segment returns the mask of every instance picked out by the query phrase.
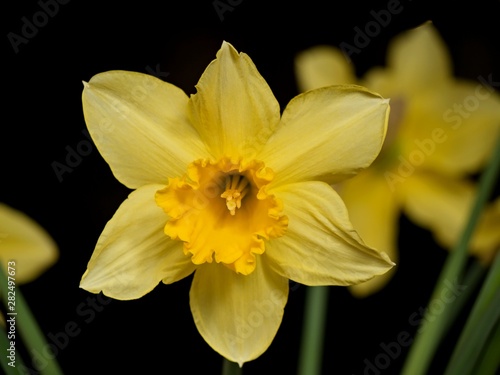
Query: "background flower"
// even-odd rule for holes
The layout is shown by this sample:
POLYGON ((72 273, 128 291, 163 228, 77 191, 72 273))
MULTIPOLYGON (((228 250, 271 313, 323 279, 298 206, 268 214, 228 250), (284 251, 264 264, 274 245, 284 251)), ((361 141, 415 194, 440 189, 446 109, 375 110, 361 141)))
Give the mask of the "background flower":
MULTIPOLYGON (((389 44, 386 67, 375 67, 368 71, 359 82, 391 99, 391 113, 388 132, 381 154, 369 169, 337 187, 349 210, 351 219, 365 241, 375 247, 387 250, 392 259, 397 259, 398 249, 397 245, 399 217, 401 210, 416 223, 431 230, 442 245, 449 248, 456 242, 466 222, 475 194, 475 187, 470 175, 480 172, 491 153, 500 129, 500 96, 481 80, 477 82, 458 79, 453 76, 452 65, 445 45, 432 23, 428 23, 399 35, 389 44)), ((333 84, 357 82, 353 66, 349 64, 344 54, 333 47, 320 46, 301 53, 296 59, 297 79, 302 90, 333 84)), ((471 246, 476 249, 481 246, 483 252, 490 252, 500 244, 500 232, 486 225, 475 237, 471 246)), ((377 291, 387 283, 395 270, 364 283, 350 287, 354 295, 365 296, 377 291)))
POLYGON ((16 270, 15 279, 16 285, 24 284, 32 281, 38 277, 56 262, 59 256, 58 248, 55 242, 45 230, 39 224, 22 212, 0 202, 0 262, 5 269, 8 261, 14 261, 16 270))

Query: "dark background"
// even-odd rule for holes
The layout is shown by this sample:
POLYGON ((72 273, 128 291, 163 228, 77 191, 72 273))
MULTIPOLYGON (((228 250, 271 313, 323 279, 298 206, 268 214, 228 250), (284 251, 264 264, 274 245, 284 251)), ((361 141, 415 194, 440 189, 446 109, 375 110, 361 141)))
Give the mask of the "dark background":
MULTIPOLYGON (((100 232, 130 191, 117 181, 94 146, 60 182, 52 167, 54 161, 64 163, 69 149, 87 141, 81 105, 82 80, 88 81, 94 74, 113 69, 160 73, 160 77, 193 94, 196 82, 225 39, 250 56, 272 89, 282 108, 298 93, 293 72, 293 57, 301 50, 319 44, 339 45, 343 41, 352 44, 356 26, 362 28, 373 19, 370 12, 387 8, 388 1, 354 2, 272 2, 243 0, 219 17, 211 1, 134 2, 73 0, 62 5, 16 54, 6 35, 10 32, 22 35, 23 16, 30 20, 42 8, 37 1, 8 2, 2 11, 3 47, 2 82, 4 108, 0 142, 0 200, 34 218, 50 233, 60 247, 60 261, 36 281, 20 287, 48 339, 58 337, 57 358, 65 374, 150 373, 169 374, 203 372, 207 374, 220 374, 222 358, 204 342, 193 323, 188 298, 191 277, 171 285, 160 285, 149 294, 136 301, 117 301, 95 296, 78 287, 100 232), (66 339, 62 333, 68 325, 77 334, 66 339)), ((414 337, 417 328, 408 319, 425 306, 447 252, 435 244, 430 232, 415 226, 402 215, 399 241, 401 257, 396 275, 385 289, 373 296, 360 300, 353 298, 345 288, 331 286, 323 366, 323 374, 363 374, 366 364, 382 352, 380 344, 394 342, 403 331, 414 337)), ((500 79, 500 34, 497 29, 500 1, 475 1, 466 6, 451 2, 445 3, 401 0, 402 11, 352 59, 359 75, 374 65, 383 64, 388 40, 400 32, 432 20, 449 47, 457 76, 474 80, 480 75, 500 79)), ((295 374, 300 340, 305 287, 293 283, 282 324, 270 348, 260 357, 244 366, 244 374, 295 374)), ((435 363, 432 372, 440 373, 459 331, 453 330, 441 349, 441 359, 435 363)), ((406 347, 380 374, 398 374, 408 351, 406 347)))

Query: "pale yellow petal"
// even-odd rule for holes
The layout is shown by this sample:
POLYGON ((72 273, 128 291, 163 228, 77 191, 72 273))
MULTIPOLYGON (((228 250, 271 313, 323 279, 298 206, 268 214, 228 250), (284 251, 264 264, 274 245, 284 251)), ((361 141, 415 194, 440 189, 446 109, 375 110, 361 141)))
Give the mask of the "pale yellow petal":
MULTIPOLYGON (((393 99, 398 99, 402 94, 401 89, 396 79, 393 79, 393 73, 390 69, 383 67, 379 66, 375 66, 367 71, 363 77, 359 80, 359 84, 382 95, 391 99, 391 107, 393 99)), ((391 111, 391 117, 393 115, 391 111)))
POLYGON ((478 100, 474 94, 481 85, 462 82, 456 82, 441 87, 437 90, 421 91, 415 94, 411 100, 391 100, 391 117, 386 141, 390 139, 392 124, 397 131, 393 136, 392 151, 396 153, 391 156, 396 168, 404 164, 408 170, 429 170, 449 176, 460 176, 478 172, 489 158, 493 150, 495 141, 500 131, 500 101, 495 94, 489 94, 486 88, 482 89, 481 95, 489 95, 482 100, 478 100), (464 112, 463 116, 454 111, 459 110, 456 106, 464 102, 474 104, 473 111, 464 112), (392 122, 393 118, 398 120, 399 125, 392 122))
POLYGON ((356 84, 356 78, 354 68, 339 49, 331 46, 324 45, 320 45, 302 51, 295 57, 295 74, 297 78, 297 84, 300 92, 304 92, 309 90, 332 85, 347 84, 356 84))
POLYGON ((168 183, 168 177, 175 177, 184 174, 188 164, 195 160, 209 155, 199 135, 188 119, 188 97, 181 89, 152 76, 145 74, 123 71, 110 71, 93 76, 89 82, 85 83, 82 97, 85 120, 91 136, 102 156, 110 166, 116 178, 131 189, 147 184, 168 183))
POLYGON ((423 151, 428 159, 427 163, 429 167, 447 174, 465 174, 478 172, 488 161, 494 148, 496 140, 500 134, 500 96, 491 88, 485 86, 479 82, 458 80, 441 90, 425 96, 425 107, 420 108, 420 116, 414 120, 414 127, 418 127, 420 122, 420 137, 414 139, 414 147, 423 151), (426 130, 426 134, 421 133, 426 130))
POLYGON ((196 86, 197 93, 190 97, 189 105, 191 117, 194 125, 208 145, 211 152, 217 158, 224 156, 236 158, 243 157, 252 159, 273 132, 279 121, 280 112, 279 105, 270 88, 258 71, 249 56, 244 53, 238 53, 231 44, 224 42, 215 59, 206 69, 196 86))
MULTIPOLYGON (((401 190, 404 195, 405 205, 405 211, 410 218, 418 224, 432 231, 440 245, 450 250, 457 244, 469 218, 477 189, 475 185, 468 180, 452 179, 441 176, 429 174, 417 174, 413 177, 408 178, 402 186, 401 190)), ((500 197, 493 202, 488 204, 481 215, 475 229, 469 246, 470 252, 488 264, 500 247, 500 197)))
POLYGON ((394 79, 404 91, 413 92, 422 89, 426 89, 430 86, 436 86, 450 78, 452 71, 451 61, 447 48, 438 31, 431 22, 427 22, 422 25, 413 29, 408 30, 395 37, 389 45, 388 51, 387 64, 390 69, 394 79))
POLYGON ((332 86, 306 92, 293 98, 284 111, 281 122, 275 134, 271 137, 258 157, 277 174, 272 184, 284 184, 294 182, 312 180, 321 180, 332 183, 353 175, 370 165, 379 153, 384 139, 387 126, 389 107, 389 101, 359 86, 349 85, 345 86, 332 86))
POLYGON ((347 210, 341 199, 331 186, 321 182, 304 182, 283 186, 272 191, 284 203, 284 212, 289 218, 288 230, 284 236, 269 241, 264 256, 268 258, 273 269, 283 276, 305 285, 350 285, 366 281, 377 275, 381 275, 391 269, 394 265, 386 254, 365 245, 349 221, 347 210))
MULTIPOLYGON (((343 182, 337 189, 348 210, 349 218, 356 231, 367 245, 386 253, 393 262, 398 263, 399 255, 397 249, 398 223, 400 212, 400 206, 397 193, 392 191, 381 170, 371 167, 352 178, 343 182)), ((352 294, 357 297, 365 297, 377 292, 389 283, 397 267, 395 267, 389 271, 366 282, 348 287, 352 294)))
POLYGON ((15 276, 16 283, 22 284, 32 281, 38 277, 50 267, 58 260, 59 254, 57 245, 47 231, 43 228, 34 220, 24 213, 5 204, 0 203, 0 262, 6 271, 9 262, 15 262, 11 265, 15 270, 15 276))
POLYGON ((195 268, 189 257, 184 254, 182 242, 170 240, 164 233, 163 229, 168 218, 161 208, 157 206, 154 198, 157 190, 162 189, 163 185, 147 185, 132 192, 118 209, 113 217, 106 225, 100 237, 80 283, 80 287, 94 293, 102 292, 109 297, 122 300, 136 299, 151 291, 160 281, 171 283, 179 280, 191 274, 195 268))
POLYGON ((200 333, 207 343, 217 352, 229 360, 241 365, 258 357, 269 347, 281 323, 288 294, 288 280, 271 271, 261 258, 254 273, 246 276, 238 274, 221 264, 214 263, 201 266, 196 270, 190 292, 190 304, 195 323, 200 333))
POLYGON ((466 224, 473 202, 475 194, 475 188, 471 183, 465 180, 454 179, 435 173, 415 173, 402 182, 399 190, 402 195, 405 214, 418 225, 432 231, 440 245, 449 248, 455 245, 466 224))

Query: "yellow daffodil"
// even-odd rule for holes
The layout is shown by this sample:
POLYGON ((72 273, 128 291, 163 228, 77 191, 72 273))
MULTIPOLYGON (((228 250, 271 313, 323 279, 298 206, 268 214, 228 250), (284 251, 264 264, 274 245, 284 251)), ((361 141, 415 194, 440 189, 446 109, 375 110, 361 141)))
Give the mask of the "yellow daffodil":
POLYGON ((59 255, 57 246, 49 234, 37 223, 25 214, 5 204, 0 203, 0 262, 5 270, 8 265, 15 269, 15 281, 16 285, 30 282, 38 277, 57 261, 59 255))
POLYGON ((367 280, 390 269, 394 265, 385 254, 366 246, 350 224, 344 204, 330 185, 367 167, 375 158, 383 143, 389 107, 387 100, 356 85, 326 88, 297 96, 288 105, 281 116, 278 102, 249 57, 225 42, 196 85, 197 92, 189 97, 179 88, 148 75, 123 71, 111 71, 95 75, 83 88, 83 111, 89 131, 117 179, 133 191, 104 228, 81 282, 81 288, 122 300, 138 298, 151 291, 161 281, 167 285, 194 273, 190 294, 190 305, 196 326, 207 343, 224 357, 240 364, 256 358, 267 349, 279 328, 288 296, 288 279, 308 285, 349 285, 367 280), (109 134, 103 137, 103 125, 109 134))
MULTIPOLYGON (((403 212, 416 223, 432 231, 442 246, 449 247, 455 244, 468 216, 475 193, 475 185, 466 177, 481 170, 491 153, 499 133, 500 117, 500 98, 491 85, 497 84, 491 76, 479 77, 477 82, 455 78, 452 73, 451 61, 444 44, 432 23, 428 23, 399 35, 388 46, 387 67, 374 67, 358 82, 354 70, 340 50, 330 46, 319 46, 303 52, 296 57, 296 70, 299 89, 303 91, 334 84, 359 83, 391 99, 391 113, 387 135, 382 151, 375 162, 360 174, 338 186, 339 192, 346 204, 352 223, 367 244, 387 251, 392 260, 398 259, 396 244, 399 213, 403 212)), ((498 216, 492 212, 472 241, 472 247, 478 253, 487 253, 500 243, 498 216)), ((395 269, 365 283, 349 287, 353 294, 362 297, 377 291, 388 282, 395 269)))

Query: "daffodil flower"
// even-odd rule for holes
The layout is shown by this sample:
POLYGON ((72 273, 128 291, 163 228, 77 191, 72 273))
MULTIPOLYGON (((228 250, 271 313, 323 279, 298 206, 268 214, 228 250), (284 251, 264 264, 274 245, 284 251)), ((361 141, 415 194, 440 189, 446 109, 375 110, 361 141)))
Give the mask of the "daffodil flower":
MULTIPOLYGON (((374 163, 354 178, 336 186, 347 207, 352 223, 367 244, 387 251, 391 259, 398 261, 397 232, 399 215, 402 211, 417 224, 432 231, 440 245, 449 248, 454 245, 465 225, 475 194, 475 185, 468 176, 481 170, 490 156, 500 129, 500 97, 488 83, 493 77, 481 77, 475 82, 453 77, 451 62, 445 45, 432 23, 427 22, 419 27, 407 31, 398 36, 388 45, 387 67, 373 67, 358 81, 354 70, 340 50, 330 46, 318 46, 302 52, 296 57, 296 71, 299 88, 304 91, 334 84, 359 83, 391 99, 391 113, 387 135, 382 151, 374 163)), ((500 243, 498 215, 493 207, 472 241, 474 253, 490 254, 500 243)), ((396 268, 390 272, 349 288, 355 296, 363 297, 380 290, 390 279, 396 268)))
POLYGON ((5 269, 11 263, 15 271, 15 281, 16 285, 31 282, 37 278, 57 261, 59 254, 57 245, 47 231, 31 218, 22 212, 0 202, 0 262, 5 269))
POLYGON ((329 184, 340 181, 366 167, 375 159, 383 143, 389 109, 388 100, 361 87, 352 85, 327 88, 299 95, 290 102, 281 117, 278 102, 249 57, 225 42, 196 85, 197 92, 189 97, 179 88, 148 75, 124 71, 110 71, 93 76, 83 87, 83 110, 89 132, 117 179, 133 191, 104 228, 80 285, 85 290, 123 300, 136 299, 149 292, 161 282, 170 284, 194 273, 190 294, 190 305, 195 324, 205 341, 222 356, 241 365, 261 355, 271 343, 280 325, 288 295, 289 279, 308 285, 349 285, 367 280, 390 269, 394 265, 387 255, 365 245, 351 225, 343 202, 329 184))

